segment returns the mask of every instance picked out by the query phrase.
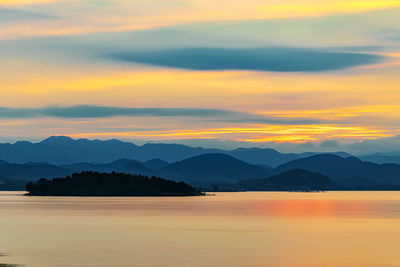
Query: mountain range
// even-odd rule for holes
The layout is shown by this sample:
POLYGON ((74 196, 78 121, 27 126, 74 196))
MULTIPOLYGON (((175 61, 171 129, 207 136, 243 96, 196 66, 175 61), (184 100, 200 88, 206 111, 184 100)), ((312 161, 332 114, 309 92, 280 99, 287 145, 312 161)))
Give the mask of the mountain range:
POLYGON ((117 140, 111 140, 105 141, 80 139, 76 140, 66 137, 52 137, 38 143, 20 142, 13 144, 0 144, 0 155, 7 160, 0 160, 0 191, 7 184, 17 183, 21 186, 21 181, 31 180, 35 181, 41 178, 61 177, 84 171, 107 172, 118 172, 164 177, 172 180, 183 181, 195 186, 209 188, 215 186, 229 188, 233 185, 241 185, 238 190, 255 189, 256 184, 261 189, 278 185, 277 179, 287 180, 288 186, 298 181, 302 177, 308 177, 312 180, 329 178, 335 184, 356 187, 368 187, 400 185, 400 165, 391 163, 380 164, 364 161, 345 153, 318 154, 312 153, 292 154, 284 154, 271 149, 249 148, 241 148, 233 150, 227 150, 196 148, 173 144, 148 144, 140 146, 117 140), (245 186, 242 181, 256 181, 245 186), (27 163, 21 159, 31 159, 27 163), (4 151, 5 146, 8 150, 4 151))
POLYGON ((343 158, 335 155, 327 154, 322 155, 316 155, 300 159, 285 163, 275 168, 276 174, 295 169, 302 169, 322 174, 327 176, 334 180, 343 184, 356 185, 365 185, 366 183, 391 184, 400 185, 400 165, 394 164, 379 164, 362 161, 355 157, 351 157, 343 158))
POLYGON ((228 182, 235 182, 241 180, 252 178, 263 178, 267 177, 271 174, 261 167, 244 162, 229 155, 217 153, 205 154, 197 156, 181 161, 169 164, 161 170, 161 173, 164 177, 183 180, 195 185, 200 184, 208 184, 228 182))
MULTIPOLYGON (((0 144, 0 159, 10 162, 16 163, 37 162, 45 162, 58 165, 65 164, 71 164, 84 162, 95 163, 101 163, 112 162, 121 159, 128 159, 140 161, 146 161, 154 159, 159 159, 170 163, 183 160, 192 157, 204 154, 215 153, 220 153, 230 155, 249 164, 262 165, 268 165, 274 167, 293 160, 317 154, 312 152, 302 153, 281 153, 273 149, 265 148, 240 148, 232 150, 211 149, 198 147, 193 147, 177 144, 155 144, 151 143, 138 146, 132 143, 114 139, 110 140, 97 140, 79 139, 75 140, 71 138, 63 136, 52 136, 40 142, 34 143, 26 141, 20 141, 13 144, 6 143, 0 144)), ((332 154, 346 157, 351 155, 344 152, 336 152, 332 154)))
POLYGON ((103 163, 99 164, 91 163, 78 163, 66 165, 54 165, 46 163, 26 163, 22 164, 0 161, 0 174, 8 178, 28 180, 37 180, 41 178, 51 178, 64 176, 85 171, 108 172, 119 172, 152 176, 160 176, 176 180, 188 181, 194 184, 203 184, 223 182, 232 182, 244 179, 268 177, 272 172, 273 168, 268 166, 263 165, 262 167, 244 162, 229 155, 223 154, 212 153, 197 156, 173 163, 169 164, 159 159, 155 159, 144 162, 140 162, 135 160, 122 159, 109 163, 103 163))
POLYGON ((380 164, 389 163, 391 163, 400 164, 400 152, 391 152, 387 153, 374 153, 372 154, 359 156, 360 159, 364 161, 367 161, 380 164))
POLYGON ((172 180, 188 182, 192 185, 202 187, 206 186, 234 184, 245 180, 265 179, 290 171, 299 169, 328 177, 338 184, 349 186, 363 186, 400 185, 400 165, 394 164, 378 164, 362 161, 354 157, 343 158, 338 156, 329 154, 315 155, 305 158, 294 160, 283 164, 275 168, 265 165, 256 165, 245 162, 226 154, 216 153, 210 153, 197 156, 169 164, 159 159, 142 162, 134 160, 123 159, 108 163, 80 163, 65 165, 54 165, 46 163, 29 163, 19 164, 0 161, 0 175, 4 178, 22 180, 37 180, 41 178, 51 178, 64 176, 85 171, 108 172, 118 172, 164 177, 172 180))
POLYGON ((242 190, 254 191, 268 191, 272 190, 277 191, 299 191, 332 190, 339 189, 340 185, 331 180, 329 177, 316 173, 300 169, 295 169, 276 175, 272 176, 268 178, 260 179, 254 179, 242 181, 237 184, 237 187, 242 190))

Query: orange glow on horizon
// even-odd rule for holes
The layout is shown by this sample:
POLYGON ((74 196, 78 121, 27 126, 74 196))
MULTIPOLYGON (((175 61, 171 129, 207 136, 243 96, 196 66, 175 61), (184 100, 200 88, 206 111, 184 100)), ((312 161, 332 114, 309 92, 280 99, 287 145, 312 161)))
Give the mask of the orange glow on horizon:
POLYGON ((335 138, 354 140, 362 138, 367 139, 375 139, 383 137, 390 137, 395 135, 400 132, 386 132, 383 130, 378 130, 362 127, 346 127, 326 125, 288 126, 266 125, 252 125, 252 126, 236 128, 222 128, 208 129, 186 130, 145 131, 123 132, 110 132, 88 133, 70 134, 69 136, 73 138, 101 138, 112 137, 137 138, 147 140, 173 140, 196 139, 233 139, 237 141, 242 141, 258 143, 268 142, 283 143, 287 142, 300 143, 335 138), (241 136, 252 136, 250 137, 239 137, 241 136))

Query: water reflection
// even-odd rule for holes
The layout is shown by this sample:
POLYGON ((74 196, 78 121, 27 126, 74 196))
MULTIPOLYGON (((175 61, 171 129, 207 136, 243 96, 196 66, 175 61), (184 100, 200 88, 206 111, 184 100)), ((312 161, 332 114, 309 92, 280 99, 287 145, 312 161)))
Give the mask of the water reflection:
POLYGON ((387 216, 391 208, 394 213, 390 214, 392 216, 396 216, 398 211, 400 210, 400 205, 392 206, 385 203, 340 201, 328 200, 275 200, 271 201, 260 201, 253 204, 255 214, 263 216, 282 217, 329 217, 333 218, 346 217, 372 217, 387 216))
POLYGON ((396 192, 340 192, 318 193, 298 193, 249 192, 245 193, 219 193, 215 196, 197 197, 170 197, 160 198, 138 197, 119 197, 111 198, 93 197, 89 198, 75 197, 27 197, 16 194, 0 195, 0 210, 3 214, 7 212, 13 213, 17 212, 41 216, 62 216, 66 214, 80 216, 94 216, 105 215, 122 217, 139 216, 252 216, 305 218, 309 217, 334 218, 347 217, 351 218, 400 217, 400 194, 396 192))
MULTIPOLYGON (((21 267, 21 265, 12 264, 0 263, 0 267, 21 267)), ((7 255, 3 253, 0 253, 0 257, 3 257, 7 255)))
POLYGON ((400 248, 400 192, 338 192, 316 193, 255 192, 237 193, 218 193, 214 196, 199 197, 131 198, 30 197, 21 194, 0 192, 0 249, 11 254, 3 262, 21 263, 31 267, 134 266, 159 267, 191 266, 214 267, 219 266, 242 267, 274 266, 278 267, 341 266, 400 266, 399 252, 400 248))

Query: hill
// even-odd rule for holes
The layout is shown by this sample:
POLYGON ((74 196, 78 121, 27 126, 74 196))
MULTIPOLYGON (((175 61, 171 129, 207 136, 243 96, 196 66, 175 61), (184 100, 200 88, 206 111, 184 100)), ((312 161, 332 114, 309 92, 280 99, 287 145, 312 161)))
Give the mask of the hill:
POLYGON ((170 164, 163 169, 161 172, 171 178, 180 179, 197 184, 201 184, 219 182, 233 182, 239 180, 254 178, 260 178, 269 177, 268 173, 258 166, 252 165, 225 154, 213 153, 215 154, 205 154, 170 164))
POLYGON ((26 190, 30 196, 194 196, 201 195, 200 191, 182 182, 177 182, 155 177, 150 178, 145 176, 120 173, 83 172, 62 178, 55 178, 51 180, 41 179, 35 183, 31 182, 26 185, 26 190))
POLYGON ((271 176, 270 178, 262 179, 249 180, 238 183, 238 187, 242 190, 269 191, 295 191, 330 190, 340 188, 340 186, 334 182, 329 178, 323 175, 299 169, 289 171, 285 172, 278 175, 271 176))
POLYGON ((33 180, 45 177, 63 176, 71 173, 71 171, 67 169, 53 165, 45 163, 27 163, 23 164, 9 163, 4 161, 0 161, 0 175, 10 178, 20 179, 27 180, 33 180))
POLYGON ((358 180, 361 181, 366 180, 374 182, 378 184, 393 185, 400 185, 400 165, 392 164, 383 164, 381 165, 369 162, 364 162, 354 157, 343 158, 338 156, 326 154, 324 155, 317 155, 292 161, 279 166, 275 169, 276 173, 280 173, 291 170, 298 169, 302 169, 323 174, 324 175, 329 177, 335 181, 343 181, 351 179, 355 185, 354 181, 358 180))
POLYGON ((273 149, 265 148, 239 148, 234 150, 228 151, 226 153, 236 158, 241 160, 252 164, 265 165, 269 165, 275 167, 283 163, 291 161, 300 158, 300 156, 294 153, 285 154, 277 151, 273 149))
POLYGON ((168 165, 168 162, 164 161, 160 159, 151 159, 153 160, 146 161, 144 164, 146 167, 154 171, 158 171, 164 168, 168 165))
POLYGON ((377 153, 366 155, 360 156, 359 158, 364 161, 367 161, 379 164, 392 163, 396 164, 400 164, 400 152, 393 152, 389 153, 377 153))

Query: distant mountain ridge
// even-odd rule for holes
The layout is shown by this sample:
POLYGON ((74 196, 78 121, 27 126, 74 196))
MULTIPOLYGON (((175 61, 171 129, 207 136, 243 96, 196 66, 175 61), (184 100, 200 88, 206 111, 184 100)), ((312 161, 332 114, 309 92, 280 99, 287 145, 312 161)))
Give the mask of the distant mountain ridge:
POLYGON ((23 141, 12 144, 0 144, 0 154, 5 160, 0 160, 0 176, 18 180, 37 180, 41 178, 61 177, 84 171, 106 172, 110 173, 117 172, 150 176, 157 176, 175 180, 182 180, 195 185, 204 186, 235 183, 244 180, 264 179, 290 171, 300 169, 328 177, 337 183, 346 186, 359 186, 366 187, 400 185, 400 165, 394 164, 377 164, 363 161, 346 153, 341 152, 325 154, 305 153, 297 154, 293 153, 285 154, 272 149, 250 148, 240 148, 233 150, 228 150, 196 148, 175 144, 147 144, 140 146, 127 142, 123 142, 115 139, 106 141, 81 139, 76 140, 62 136, 49 138, 37 143, 32 143, 23 141), (19 159, 24 163, 14 163, 9 159, 19 159), (45 160, 50 158, 49 163, 45 160))
POLYGON ((134 160, 122 159, 109 163, 96 164, 94 163, 80 163, 65 165, 53 165, 46 163, 28 163, 22 164, 10 163, 3 161, 0 162, 0 174, 13 179, 36 180, 43 178, 50 178, 70 175, 74 173, 79 173, 84 171, 105 172, 109 173, 116 172, 131 174, 137 174, 149 176, 159 176, 169 178, 178 181, 189 181, 197 185, 203 185, 221 182, 233 182, 241 179, 260 178, 268 177, 272 171, 272 167, 266 166, 261 167, 244 162, 225 154, 214 154, 204 154, 173 163, 169 164, 161 160, 156 159, 145 162, 141 162, 134 160))
MULTIPOLYGON (((122 159, 107 163, 81 163, 58 165, 31 162, 20 164, 0 161, 0 176, 7 177, 2 179, 23 180, 37 180, 41 178, 51 178, 65 176, 85 171, 104 172, 111 173, 115 172, 163 177, 177 181, 184 181, 192 185, 208 188, 215 186, 224 186, 228 189, 242 190, 248 187, 238 188, 233 185, 241 181, 250 180, 254 181, 252 190, 257 190, 254 186, 258 184, 260 190, 267 185, 271 188, 270 180, 264 180, 275 176, 287 179, 288 186, 296 180, 290 180, 288 176, 281 176, 282 173, 288 173, 296 179, 304 175, 298 172, 291 172, 296 169, 314 173, 309 177, 323 176, 330 178, 336 183, 349 188, 388 188, 400 185, 400 165, 394 164, 378 164, 362 161, 354 157, 343 158, 335 155, 329 154, 314 155, 306 158, 297 159, 283 164, 275 168, 265 165, 256 165, 248 163, 223 153, 209 153, 192 157, 169 164, 159 159, 155 159, 144 162, 127 159, 122 159)), ((8 184, 14 181, 7 180, 8 184)), ((278 185, 277 180, 273 184, 278 185)))
POLYGON ((57 166, 46 163, 27 163, 23 164, 9 163, 4 161, 0 161, 0 175, 9 178, 20 179, 24 180, 37 179, 44 177, 64 176, 70 174, 71 171, 62 167, 57 166))
POLYGON ((335 189, 340 188, 340 185, 332 181, 329 177, 316 173, 300 169, 296 169, 285 172, 263 179, 250 180, 246 180, 241 182, 237 185, 239 189, 246 190, 254 190, 258 191, 262 190, 271 191, 269 190, 280 191, 297 191, 301 190, 305 191, 316 190, 331 190, 335 189))
MULTIPOLYGON (((198 147, 193 147, 177 144, 155 144, 151 143, 140 146, 135 145, 135 144, 114 139, 102 141, 103 140, 74 139, 63 136, 53 136, 37 143, 33 143, 25 141, 20 141, 13 144, 0 144, 0 158, 8 162, 18 163, 35 162, 46 162, 50 164, 60 165, 80 163, 84 162, 93 163, 106 163, 115 161, 121 159, 128 159, 143 162, 155 159, 159 159, 169 163, 183 160, 192 157, 204 154, 219 153, 230 155, 249 164, 262 165, 268 165, 274 167, 293 160, 316 154, 314 153, 303 153, 297 154, 293 153, 285 154, 269 148, 240 148, 232 150, 211 149, 198 147)), ((341 156, 351 156, 343 152, 335 152, 341 156)))
POLYGON ((365 162, 355 157, 343 158, 335 155, 327 154, 316 155, 300 159, 285 163, 275 168, 276 174, 295 169, 301 169, 322 174, 329 177, 334 180, 338 181, 340 180, 345 181, 351 179, 358 179, 361 181, 365 179, 381 184, 389 184, 400 185, 400 165, 394 164, 377 164, 369 162, 365 162))
POLYGON ((264 178, 271 175, 261 168, 255 165, 252 165, 225 154, 214 153, 212 154, 205 154, 197 156, 167 165, 166 167, 162 169, 162 173, 165 177, 169 177, 177 179, 181 179, 185 181, 195 183, 202 182, 215 183, 215 181, 222 182, 234 182, 238 180, 253 178, 264 178))
POLYGON ((365 155, 364 155, 357 157, 364 161, 367 161, 379 164, 389 163, 400 164, 400 152, 392 152, 388 153, 376 153, 365 155))

